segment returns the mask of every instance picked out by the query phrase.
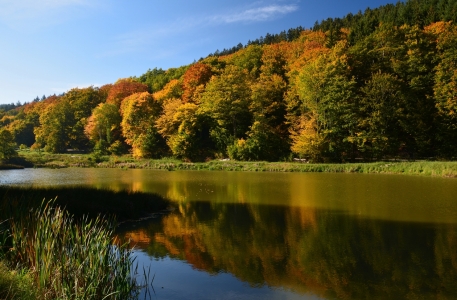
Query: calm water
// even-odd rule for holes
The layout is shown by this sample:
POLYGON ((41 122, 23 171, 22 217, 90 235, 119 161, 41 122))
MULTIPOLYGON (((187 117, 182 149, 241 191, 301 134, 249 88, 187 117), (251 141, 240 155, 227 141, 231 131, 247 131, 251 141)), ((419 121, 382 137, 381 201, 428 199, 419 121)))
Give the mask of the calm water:
POLYGON ((51 185, 88 185, 118 189, 128 189, 159 193, 175 201, 175 211, 155 219, 124 226, 118 234, 128 237, 137 248, 138 262, 150 267, 155 275, 154 286, 156 294, 152 299, 457 299, 457 180, 450 179, 388 175, 215 172, 129 170, 104 169, 33 169, 25 170, 0 171, 0 184, 51 185))

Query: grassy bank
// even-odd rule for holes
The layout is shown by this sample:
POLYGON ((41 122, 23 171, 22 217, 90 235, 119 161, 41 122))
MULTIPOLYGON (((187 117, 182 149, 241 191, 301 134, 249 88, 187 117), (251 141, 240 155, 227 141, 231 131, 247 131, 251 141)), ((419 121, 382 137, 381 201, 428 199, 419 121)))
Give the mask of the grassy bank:
POLYGON ((263 172, 321 172, 344 173, 368 173, 399 174, 429 176, 448 177, 457 177, 457 162, 440 162, 426 161, 404 162, 384 162, 362 163, 326 164, 299 163, 297 162, 250 162, 228 161, 217 161, 217 160, 201 163, 192 163, 169 160, 142 160, 126 162, 120 161, 111 160, 97 164, 98 167, 109 168, 136 168, 178 170, 199 170, 222 171, 240 171, 263 172))
POLYGON ((134 271, 135 259, 128 244, 113 239, 115 225, 114 218, 121 220, 135 219, 166 208, 169 202, 157 195, 124 191, 118 192, 81 187, 35 188, 26 188, 6 186, 0 186, 0 263, 0 299, 43 299, 136 299, 140 288, 136 279, 139 275, 134 271), (44 202, 43 199, 56 199, 44 202))
POLYGON ((351 173, 373 173, 396 174, 447 177, 457 177, 457 162, 425 161, 388 161, 334 164, 321 164, 294 162, 248 162, 215 160, 206 162, 185 162, 175 159, 162 159, 158 160, 150 159, 141 159, 137 160, 128 155, 119 157, 113 156, 96 156, 89 154, 57 154, 39 153, 27 151, 22 151, 20 154, 23 160, 36 167, 58 168, 73 167, 123 168, 154 169, 183 170, 239 171, 274 172, 328 172, 351 173))

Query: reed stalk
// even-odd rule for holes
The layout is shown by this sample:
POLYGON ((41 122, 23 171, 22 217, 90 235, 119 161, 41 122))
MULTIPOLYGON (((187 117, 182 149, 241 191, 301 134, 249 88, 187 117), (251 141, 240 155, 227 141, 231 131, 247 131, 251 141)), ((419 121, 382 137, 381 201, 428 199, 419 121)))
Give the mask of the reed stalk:
POLYGON ((4 235, 0 243, 3 249, 4 258, 13 265, 19 265, 30 270, 41 299, 114 299, 136 299, 140 288, 136 280, 135 269, 135 259, 127 245, 113 240, 114 222, 99 217, 93 218, 84 217, 76 223, 72 216, 65 210, 55 205, 55 201, 43 202, 40 207, 29 210, 23 209, 15 213, 11 212, 11 217, 7 220, 8 236, 4 235), (11 247, 5 250, 5 246, 11 247))

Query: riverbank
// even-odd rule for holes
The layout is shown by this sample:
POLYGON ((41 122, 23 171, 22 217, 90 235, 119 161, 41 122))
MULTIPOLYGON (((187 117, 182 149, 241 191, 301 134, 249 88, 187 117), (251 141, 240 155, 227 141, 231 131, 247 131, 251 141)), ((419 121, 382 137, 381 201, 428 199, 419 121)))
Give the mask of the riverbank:
POLYGON ((138 219, 165 210, 170 202, 158 195, 138 192, 104 190, 84 187, 57 187, 45 188, 6 186, 0 186, 0 299, 10 300, 15 299, 136 299, 140 288, 139 282, 150 282, 145 272, 144 276, 136 273, 132 249, 127 242, 114 237, 115 226, 120 222, 138 219), (145 277, 138 281, 135 277, 145 277))
POLYGON ((318 164, 301 162, 247 162, 224 160, 214 160, 206 162, 184 162, 173 158, 159 159, 133 159, 130 155, 119 156, 95 156, 91 154, 55 154, 41 153, 26 151, 20 151, 20 160, 27 163, 26 167, 45 168, 56 168, 79 167, 137 169, 163 169, 171 171, 180 170, 236 171, 265 172, 321 172, 344 173, 363 173, 396 174, 457 178, 457 162, 425 161, 386 161, 351 163, 318 164))

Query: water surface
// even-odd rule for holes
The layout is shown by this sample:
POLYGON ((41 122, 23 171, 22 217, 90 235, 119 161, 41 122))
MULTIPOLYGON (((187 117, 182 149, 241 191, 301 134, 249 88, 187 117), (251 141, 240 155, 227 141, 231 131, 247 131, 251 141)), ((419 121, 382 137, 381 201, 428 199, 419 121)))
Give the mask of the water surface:
POLYGON ((230 172, 95 169, 34 169, 0 171, 0 184, 21 184, 39 186, 62 184, 69 185, 89 185, 101 188, 127 189, 158 193, 174 201, 175 211, 155 219, 127 225, 119 230, 119 235, 128 237, 137 248, 138 261, 152 268, 156 275, 154 285, 157 299, 435 299, 456 299, 457 293, 457 180, 451 179, 394 175, 230 172))

